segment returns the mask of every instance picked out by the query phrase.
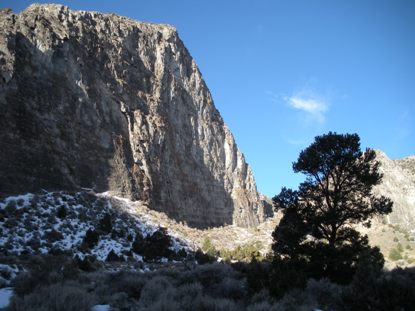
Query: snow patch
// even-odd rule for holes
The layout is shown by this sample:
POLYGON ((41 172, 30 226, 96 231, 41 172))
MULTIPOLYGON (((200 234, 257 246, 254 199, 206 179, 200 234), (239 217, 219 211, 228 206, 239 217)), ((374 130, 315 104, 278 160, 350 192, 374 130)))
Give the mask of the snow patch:
POLYGON ((0 308, 4 308, 8 306, 10 302, 10 300, 13 294, 13 289, 11 288, 4 288, 0 289, 0 308))
POLYGON ((91 310, 92 311, 110 311, 110 307, 111 309, 110 305, 96 305, 92 307, 91 310))

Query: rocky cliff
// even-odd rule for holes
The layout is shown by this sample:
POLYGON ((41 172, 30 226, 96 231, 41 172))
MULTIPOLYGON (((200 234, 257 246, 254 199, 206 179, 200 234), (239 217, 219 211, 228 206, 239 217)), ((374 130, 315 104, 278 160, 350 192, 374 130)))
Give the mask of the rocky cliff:
POLYGON ((380 170, 383 174, 383 178, 382 183, 375 188, 375 192, 390 198, 394 203, 392 213, 386 216, 387 223, 396 224, 409 230, 415 230, 415 156, 411 156, 400 160, 392 160, 387 157, 385 153, 377 150, 377 160, 381 162, 380 170))
POLYGON ((203 227, 233 224, 248 226, 257 224, 260 216, 264 214, 251 170, 214 105, 210 94, 194 61, 180 39, 174 27, 139 22, 112 14, 71 10, 62 5, 33 5, 19 14, 3 9, 0 14, 0 151, 0 193, 5 194, 50 189, 93 188, 98 191, 112 191, 120 195, 148 203, 151 208, 165 212, 174 219, 186 222, 192 226, 203 227))

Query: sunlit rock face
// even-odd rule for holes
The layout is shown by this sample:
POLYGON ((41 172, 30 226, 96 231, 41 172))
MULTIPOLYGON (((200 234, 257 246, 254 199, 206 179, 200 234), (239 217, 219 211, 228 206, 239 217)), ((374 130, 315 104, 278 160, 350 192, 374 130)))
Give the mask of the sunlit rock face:
POLYGON ((232 224, 251 226, 257 224, 264 216, 263 208, 251 170, 214 105, 209 91, 194 61, 180 39, 174 27, 139 22, 112 14, 71 10, 61 5, 33 5, 17 15, 6 9, 0 12, 0 112, 1 116, 0 129, 0 193, 5 194, 50 189, 93 188, 98 191, 113 191, 119 195, 146 202, 154 209, 166 212, 169 216, 193 226, 204 227, 232 224))
POLYGON ((415 230, 415 156, 406 157, 406 158, 398 160, 391 160, 382 151, 376 151, 377 155, 377 160, 381 162, 380 170, 383 174, 383 178, 382 183, 375 188, 375 192, 390 198, 394 203, 392 213, 385 217, 388 223, 395 224, 410 230, 415 230))

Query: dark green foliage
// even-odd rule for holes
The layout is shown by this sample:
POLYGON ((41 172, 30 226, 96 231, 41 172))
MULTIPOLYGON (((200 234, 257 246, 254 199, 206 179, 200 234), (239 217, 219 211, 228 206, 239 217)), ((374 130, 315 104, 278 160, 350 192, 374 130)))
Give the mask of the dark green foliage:
POLYGON ((341 296, 343 288, 339 285, 332 283, 327 279, 323 279, 317 280, 312 279, 307 282, 306 291, 309 296, 313 297, 317 303, 319 310, 340 310, 343 304, 341 296))
POLYGON ((137 232, 133 243, 132 244, 132 251, 140 255, 144 253, 145 251, 146 244, 145 240, 143 236, 140 232, 137 232))
POLYGON ((154 260, 159 259, 163 257, 167 258, 171 258, 175 256, 175 253, 168 248, 171 246, 171 239, 167 232, 166 228, 160 228, 152 234, 144 238, 140 233, 137 233, 134 241, 132 245, 132 251, 142 256, 147 260, 154 260))
POLYGON ((124 258, 122 256, 118 256, 114 251, 115 250, 111 250, 108 254, 106 260, 106 261, 113 262, 120 261, 124 261, 124 258))
POLYGON ((100 220, 98 225, 98 229, 101 230, 106 233, 111 233, 112 229, 112 224, 111 215, 108 213, 106 213, 100 220))
POLYGON ((261 260, 265 259, 261 256, 260 250, 262 246, 261 242, 255 241, 256 242, 251 242, 241 245, 239 245, 233 249, 221 249, 218 254, 226 261, 236 260, 239 261, 250 262, 254 257, 256 261, 257 260, 261 260))
POLYGON ((196 254, 199 263, 206 263, 215 261, 216 258, 221 257, 224 261, 228 262, 232 261, 245 262, 250 262, 253 258, 256 260, 262 260, 263 258, 260 252, 263 244, 259 241, 251 242, 237 246, 233 249, 223 249, 217 250, 208 237, 205 237, 202 243, 201 249, 196 254))
MULTIPOLYGON (((305 234, 307 231, 306 225, 293 206, 284 210, 284 216, 277 227, 272 234, 274 242, 272 245, 273 254, 284 254, 284 259, 290 260, 293 264, 301 261, 301 255, 304 251, 305 247, 303 243, 306 238, 305 234)), ((296 195, 289 188, 286 192, 281 192, 280 199, 281 199, 286 195, 296 195)))
POLYGON ((16 201, 14 200, 9 200, 3 210, 4 211, 6 215, 11 215, 15 213, 17 209, 16 208, 16 201))
POLYGON ((199 249, 195 252, 195 260, 196 260, 198 264, 203 265, 209 263, 211 263, 215 261, 215 258, 205 253, 199 249))
POLYGON ((80 270, 88 272, 89 272, 96 270, 91 261, 88 257, 83 257, 85 258, 81 259, 77 256, 74 258, 74 262, 75 264, 80 270))
POLYGON ((361 269, 357 272, 353 281, 345 290, 343 294, 343 302, 345 310, 404 310, 412 310, 415 305, 415 268, 409 268, 404 269, 398 268, 390 272, 380 273, 373 272, 373 269, 368 268, 361 269))
MULTIPOLYGON (((352 134, 341 135, 331 132, 325 135, 317 136, 314 143, 300 153, 298 160, 293 165, 294 171, 303 173, 306 177, 305 182, 301 183, 297 191, 283 188, 279 195, 273 198, 275 205, 283 209, 284 215, 279 225, 273 233, 274 242, 272 246, 275 258, 276 268, 284 267, 282 272, 288 280, 292 272, 296 274, 301 272, 304 276, 318 278, 327 277, 336 282, 345 283, 349 282, 352 278, 359 260, 364 256, 372 261, 372 265, 383 266, 383 258, 378 249, 369 247, 367 236, 362 236, 350 226, 359 223, 370 227, 370 217, 377 215, 384 215, 391 212, 392 202, 383 196, 377 197, 372 194, 372 187, 381 181, 382 175, 378 172, 379 164, 375 159, 376 155, 372 149, 361 152, 358 134, 352 134)), ((292 283, 300 283, 295 276, 292 283)))
POLYGON ((61 219, 65 218, 67 214, 66 208, 63 205, 61 206, 57 209, 57 212, 56 216, 61 219))
POLYGON ((306 273, 305 266, 298 262, 294 263, 284 260, 279 259, 275 259, 272 264, 272 268, 269 275, 269 291, 274 297, 281 298, 285 293, 294 288, 304 288, 306 284, 308 277, 306 273))
POLYGON ((247 281, 250 288, 252 292, 258 292, 263 289, 270 287, 269 280, 269 276, 271 271, 271 267, 269 263, 265 261, 263 262, 258 262, 254 257, 251 262, 247 266, 246 273, 247 281))
POLYGON ((99 239, 99 235, 95 230, 91 229, 90 229, 86 232, 86 234, 83 241, 89 248, 95 247, 94 246, 98 243, 99 239))
POLYGON ((54 246, 53 245, 49 251, 49 254, 54 255, 63 255, 68 254, 71 252, 67 250, 62 250, 61 248, 54 246))
POLYGON ((350 237, 346 243, 338 245, 334 248, 322 243, 314 245, 314 248, 310 248, 309 252, 311 260, 307 265, 307 276, 315 278, 328 277, 333 281, 342 284, 350 283, 357 266, 361 261, 365 261, 365 264, 371 265, 378 268, 379 270, 383 267, 384 261, 383 255, 380 252, 379 248, 375 247, 370 247, 367 236, 360 236, 359 232, 349 229, 350 231, 350 237))
POLYGON ((62 233, 59 232, 53 229, 49 231, 46 231, 44 235, 47 240, 48 241, 52 243, 62 239, 63 237, 62 233))
POLYGON ((202 243, 202 247, 201 248, 204 253, 212 257, 216 257, 220 254, 219 253, 214 246, 211 241, 208 237, 205 237, 202 243))
POLYGON ((171 246, 171 239, 167 232, 166 228, 160 228, 151 235, 152 236, 147 236, 146 239, 147 249, 144 255, 145 258, 151 260, 157 259, 162 257, 169 258, 174 255, 173 251, 168 248, 171 246))
POLYGON ((187 253, 185 249, 183 248, 181 248, 177 254, 178 257, 181 258, 185 258, 187 257, 187 253))

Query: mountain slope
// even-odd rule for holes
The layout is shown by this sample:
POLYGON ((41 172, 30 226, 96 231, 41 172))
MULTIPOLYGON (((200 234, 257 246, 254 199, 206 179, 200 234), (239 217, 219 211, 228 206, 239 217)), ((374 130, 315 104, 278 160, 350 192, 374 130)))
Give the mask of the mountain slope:
POLYGON ((125 204, 122 200, 102 194, 98 195, 86 191, 73 193, 61 192, 45 192, 41 194, 26 194, 0 200, 0 251, 1 255, 46 254, 66 254, 71 258, 76 256, 83 261, 87 257, 96 259, 100 261, 138 261, 159 259, 163 257, 174 258, 181 250, 181 257, 186 256, 187 252, 192 250, 191 242, 177 236, 174 232, 160 228, 159 225, 146 218, 146 214, 138 213, 133 209, 133 205, 125 204), (165 236, 165 246, 161 245, 159 238, 163 240, 165 236))
POLYGON ((390 198, 394 203, 392 213, 386 216, 387 222, 394 225, 398 225, 408 230, 415 230, 415 157, 413 156, 398 160, 392 160, 387 157, 385 153, 377 150, 377 160, 381 162, 380 170, 383 174, 383 179, 381 184, 375 187, 375 193, 383 195, 390 198))
POLYGON ((9 10, 2 10, 0 17, 0 53, 1 57, 0 100, 0 150, 6 150, 0 159, 0 194, 24 193, 28 191, 75 189, 82 187, 92 188, 100 192, 109 190, 119 195, 148 203, 151 208, 165 212, 173 218, 199 228, 229 224, 251 226, 257 224, 264 214, 262 205, 251 170, 214 105, 210 94, 194 61, 180 39, 174 27, 143 23, 115 15, 71 10, 64 6, 34 4, 19 14, 14 14, 9 10))

